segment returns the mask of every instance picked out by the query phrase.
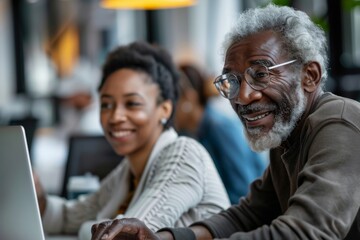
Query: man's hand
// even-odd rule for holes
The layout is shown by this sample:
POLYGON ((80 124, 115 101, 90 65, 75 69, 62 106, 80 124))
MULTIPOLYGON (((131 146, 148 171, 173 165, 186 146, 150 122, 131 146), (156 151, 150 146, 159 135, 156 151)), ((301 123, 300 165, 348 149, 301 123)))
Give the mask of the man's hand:
POLYGON ((127 218, 123 219, 116 219, 112 221, 108 221, 102 222, 98 224, 94 224, 91 229, 92 233, 92 240, 160 240, 160 238, 153 233, 149 228, 147 228, 145 224, 139 220, 134 218, 127 218))

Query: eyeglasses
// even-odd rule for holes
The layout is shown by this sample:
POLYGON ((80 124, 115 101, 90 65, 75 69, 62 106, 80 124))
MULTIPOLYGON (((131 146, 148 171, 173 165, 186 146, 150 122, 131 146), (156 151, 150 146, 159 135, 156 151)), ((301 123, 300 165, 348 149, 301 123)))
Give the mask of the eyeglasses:
POLYGON ((263 64, 258 64, 251 66, 245 70, 244 74, 239 74, 229 73, 223 74, 219 76, 214 80, 214 84, 216 88, 222 96, 228 99, 232 99, 237 96, 240 88, 241 83, 241 79, 237 75, 243 76, 243 79, 248 83, 250 87, 257 91, 262 90, 268 87, 271 78, 268 76, 270 75, 269 71, 276 68, 296 62, 296 60, 292 60, 283 63, 268 67, 263 64))

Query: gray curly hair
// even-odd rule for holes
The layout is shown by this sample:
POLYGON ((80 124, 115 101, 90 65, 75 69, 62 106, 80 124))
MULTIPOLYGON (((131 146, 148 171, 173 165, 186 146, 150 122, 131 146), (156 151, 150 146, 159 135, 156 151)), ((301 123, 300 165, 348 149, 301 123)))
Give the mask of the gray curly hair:
POLYGON ((223 43, 223 54, 233 44, 250 35, 262 31, 271 30, 278 33, 282 36, 284 47, 284 49, 291 58, 297 59, 297 63, 304 64, 312 61, 316 61, 320 64, 322 72, 322 87, 327 77, 328 59, 327 50, 328 52, 327 40, 324 31, 319 27, 313 23, 307 14, 301 11, 297 11, 290 7, 289 7, 270 4, 263 8, 253 8, 241 13, 235 24, 229 33, 227 34, 223 43))

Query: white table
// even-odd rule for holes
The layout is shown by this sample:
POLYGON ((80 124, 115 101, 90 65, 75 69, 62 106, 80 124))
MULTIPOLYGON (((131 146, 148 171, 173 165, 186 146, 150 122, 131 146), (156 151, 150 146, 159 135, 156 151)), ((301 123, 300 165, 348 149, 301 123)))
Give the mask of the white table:
POLYGON ((46 235, 45 240, 78 240, 77 236, 71 236, 67 235, 65 236, 47 236, 46 235))

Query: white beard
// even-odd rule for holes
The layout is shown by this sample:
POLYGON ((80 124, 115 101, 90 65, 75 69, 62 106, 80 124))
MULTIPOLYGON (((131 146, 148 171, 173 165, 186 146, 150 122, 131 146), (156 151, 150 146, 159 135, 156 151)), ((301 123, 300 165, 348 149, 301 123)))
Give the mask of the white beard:
POLYGON ((289 122, 284 122, 281 115, 275 115, 275 121, 274 125, 270 131, 265 135, 261 133, 261 128, 253 129, 246 129, 245 134, 249 142, 249 144, 253 151, 261 152, 270 149, 277 147, 286 139, 287 139, 295 127, 297 122, 305 110, 306 105, 307 101, 306 97, 301 87, 301 84, 298 84, 294 93, 297 95, 296 98, 298 101, 291 113, 289 122))

